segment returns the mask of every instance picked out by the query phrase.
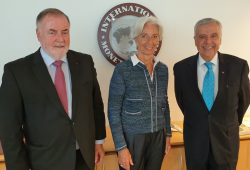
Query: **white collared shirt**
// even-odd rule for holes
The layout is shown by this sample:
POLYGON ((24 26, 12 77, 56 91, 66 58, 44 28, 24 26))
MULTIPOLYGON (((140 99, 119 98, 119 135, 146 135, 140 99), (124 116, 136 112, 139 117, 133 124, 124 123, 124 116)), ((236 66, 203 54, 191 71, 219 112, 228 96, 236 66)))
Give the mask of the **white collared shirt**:
MULTIPOLYGON (((133 64, 134 67, 138 62, 139 64, 139 62, 145 65, 142 61, 140 61, 136 55, 135 53, 131 58, 131 60, 133 64)), ((154 56, 153 55, 154 64, 152 73, 152 77, 150 74, 151 80, 152 81, 153 81, 153 77, 154 69, 157 63, 160 62, 158 58, 154 56)))
MULTIPOLYGON (((67 94, 68 104, 68 114, 71 120, 72 118, 72 95, 71 78, 70 71, 67 59, 67 55, 63 56, 61 60, 63 61, 62 65, 61 67, 65 77, 66 90, 67 94)), ((51 57, 47 54, 46 54, 42 48, 40 48, 40 52, 45 63, 47 67, 49 73, 54 84, 55 79, 55 75, 57 67, 53 65, 53 62, 57 61, 51 57)))
MULTIPOLYGON (((61 60, 63 61, 62 65, 61 67, 65 77, 65 81, 67 94, 68 104, 68 114, 71 120, 72 118, 72 87, 71 76, 68 62, 66 54, 65 56, 63 56, 61 60)), ((40 50, 40 52, 43 59, 47 67, 49 73, 54 84, 55 78, 56 69, 57 67, 53 65, 53 62, 57 61, 51 57, 46 53, 44 51, 41 47, 40 50)), ((95 140, 95 144, 101 144, 105 143, 105 139, 101 139, 103 140, 95 140)), ((76 149, 79 149, 79 146, 77 142, 76 143, 76 149)))
MULTIPOLYGON (((208 71, 208 69, 205 65, 206 61, 200 56, 200 53, 197 62, 197 72, 198 86, 201 93, 202 95, 204 79, 207 71, 208 71)), ((218 92, 219 78, 219 65, 218 52, 210 62, 213 63, 212 68, 214 75, 214 101, 216 97, 218 92)))

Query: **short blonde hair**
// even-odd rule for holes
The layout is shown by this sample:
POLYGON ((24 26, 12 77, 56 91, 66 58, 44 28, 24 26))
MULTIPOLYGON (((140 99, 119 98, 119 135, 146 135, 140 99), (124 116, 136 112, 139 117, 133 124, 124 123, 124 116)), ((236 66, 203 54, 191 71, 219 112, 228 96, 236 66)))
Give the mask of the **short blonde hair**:
POLYGON ((163 39, 163 27, 159 20, 155 17, 151 16, 149 17, 140 17, 135 24, 133 28, 133 37, 134 39, 138 37, 141 33, 146 23, 147 24, 156 25, 158 28, 160 41, 161 40, 163 39))

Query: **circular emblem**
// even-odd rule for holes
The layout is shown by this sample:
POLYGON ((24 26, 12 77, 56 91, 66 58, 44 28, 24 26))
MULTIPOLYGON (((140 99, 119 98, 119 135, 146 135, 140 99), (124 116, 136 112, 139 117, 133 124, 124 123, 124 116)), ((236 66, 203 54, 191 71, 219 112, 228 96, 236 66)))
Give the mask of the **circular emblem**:
MULTIPOLYGON (((98 41, 99 47, 101 51, 104 56, 111 64, 116 65, 121 62, 128 59, 136 53, 137 53, 137 46, 133 38, 132 34, 133 26, 139 17, 143 17, 156 16, 149 9, 141 5, 133 3, 125 3, 116 6, 109 10, 104 16, 101 21, 99 25, 98 32, 98 41)), ((160 40, 154 55, 157 56, 161 46, 162 42, 160 40)))

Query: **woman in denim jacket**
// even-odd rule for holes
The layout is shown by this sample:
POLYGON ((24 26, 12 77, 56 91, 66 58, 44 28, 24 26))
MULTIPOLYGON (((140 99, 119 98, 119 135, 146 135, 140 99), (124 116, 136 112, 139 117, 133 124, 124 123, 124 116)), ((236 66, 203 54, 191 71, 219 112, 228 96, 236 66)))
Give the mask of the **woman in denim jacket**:
POLYGON ((116 150, 118 153, 118 158, 120 166, 120 170, 160 170, 164 155, 168 153, 171 147, 170 144, 171 131, 170 124, 170 114, 167 94, 168 78, 168 70, 167 66, 158 60, 154 55, 154 53, 160 40, 162 40, 163 32, 163 28, 157 18, 150 16, 152 17, 143 17, 138 19, 133 28, 133 36, 138 48, 138 52, 129 59, 117 65, 115 68, 110 84, 108 107, 108 117, 116 150))

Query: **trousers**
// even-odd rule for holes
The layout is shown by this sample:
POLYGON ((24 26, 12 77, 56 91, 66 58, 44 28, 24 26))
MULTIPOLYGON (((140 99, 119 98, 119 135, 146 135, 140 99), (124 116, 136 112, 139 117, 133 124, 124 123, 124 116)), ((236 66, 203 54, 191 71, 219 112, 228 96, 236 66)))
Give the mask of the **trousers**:
POLYGON ((187 168, 187 170, 236 170, 237 162, 237 160, 232 161, 226 164, 220 165, 217 164, 214 157, 212 149, 211 142, 210 142, 208 158, 207 158, 206 162, 203 163, 194 161, 189 158, 186 158, 187 168))
MULTIPOLYGON (((124 134, 126 142, 127 142, 127 147, 131 155, 134 166, 130 165, 130 170, 160 170, 165 153, 166 141, 166 137, 165 130, 163 129, 156 132, 151 133, 135 134, 130 134, 126 133, 124 134)), ((125 169, 120 166, 120 170, 124 170, 125 169)))

